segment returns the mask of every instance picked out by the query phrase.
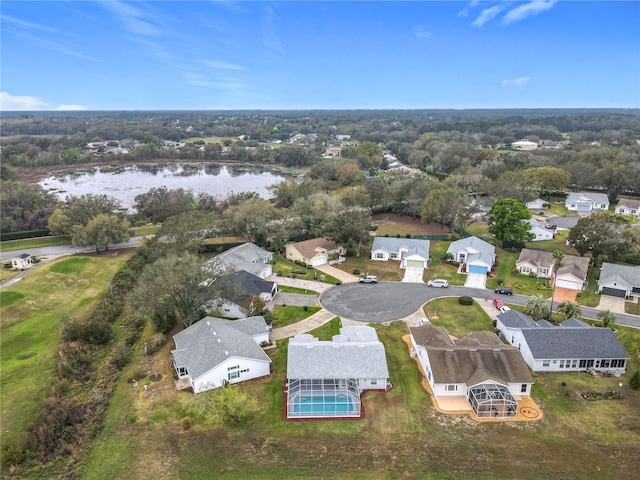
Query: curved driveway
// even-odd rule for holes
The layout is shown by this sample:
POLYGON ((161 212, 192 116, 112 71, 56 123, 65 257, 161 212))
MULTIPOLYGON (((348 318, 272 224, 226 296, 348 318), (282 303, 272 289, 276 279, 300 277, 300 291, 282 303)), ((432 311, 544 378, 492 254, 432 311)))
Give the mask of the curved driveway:
MULTIPOLYGON (((320 303, 325 309, 338 316, 354 320, 366 322, 385 322, 402 319, 416 312, 427 302, 433 299, 450 296, 457 297, 465 295, 477 298, 486 298, 491 300, 497 296, 509 303, 523 306, 529 297, 521 295, 508 296, 495 294, 492 290, 454 286, 445 289, 441 288, 430 288, 423 284, 415 284, 395 282, 382 282, 377 284, 343 284, 330 289, 323 293, 320 298, 320 303)), ((618 324, 640 328, 640 317, 626 314, 616 314, 618 324)), ((598 309, 582 307, 584 318, 596 319, 598 309)))

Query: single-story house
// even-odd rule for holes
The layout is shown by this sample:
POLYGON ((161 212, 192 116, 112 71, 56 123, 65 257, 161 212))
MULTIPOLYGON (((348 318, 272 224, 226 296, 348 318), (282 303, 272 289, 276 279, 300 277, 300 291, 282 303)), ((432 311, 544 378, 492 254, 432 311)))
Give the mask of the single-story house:
POLYGON ((339 246, 334 242, 325 238, 316 238, 314 239, 286 244, 286 258, 291 261, 303 263, 310 267, 328 264, 330 255, 341 255, 345 253, 344 247, 339 246))
POLYGON ((546 223, 551 226, 553 226, 558 229, 569 230, 574 227, 577 223, 580 217, 572 216, 555 216, 557 217, 552 217, 548 219, 546 223))
POLYGON ((265 279, 272 275, 272 265, 267 263, 273 260, 273 254, 252 243, 244 243, 228 250, 218 255, 206 263, 209 265, 217 265, 221 270, 229 272, 235 272, 243 270, 265 279))
POLYGON ((610 203, 607 195, 603 193, 585 192, 571 192, 565 200, 565 206, 569 211, 586 212, 591 212, 600 210, 604 211, 608 210, 610 203))
POLYGON ((24 270, 22 269, 29 268, 33 263, 32 256, 26 253, 22 253, 22 254, 17 256, 10 259, 11 264, 11 268, 15 269, 19 269, 24 270))
POLYGON ((538 198, 536 199, 526 203, 525 204, 526 208, 532 210, 541 210, 549 208, 549 203, 542 199, 538 198))
POLYGON ((362 416, 361 405, 361 396, 364 391, 373 390, 386 391, 389 385, 388 380, 389 375, 384 346, 379 340, 374 328, 367 326, 349 326, 340 328, 340 334, 333 336, 332 341, 321 341, 309 334, 299 334, 290 339, 288 347, 286 398, 284 405, 286 418, 292 419, 313 418, 342 418, 347 417, 358 418, 362 416))
POLYGON ((446 252, 453 255, 453 260, 462 264, 466 264, 468 273, 477 273, 486 274, 490 272, 496 258, 495 251, 495 247, 487 242, 474 236, 472 236, 452 242, 446 252))
POLYGON ((268 281, 261 278, 248 272, 243 270, 234 273, 231 277, 231 282, 237 286, 238 295, 233 298, 221 298, 216 303, 216 307, 225 318, 245 318, 253 309, 252 298, 257 297, 266 303, 272 300, 278 292, 277 285, 275 282, 268 281))
POLYGON ((229 383, 236 383, 270 375, 271 360, 260 345, 269 342, 269 329, 262 315, 238 320, 226 320, 213 317, 205 317, 174 336, 175 349, 171 351, 172 363, 176 370, 178 378, 177 384, 192 388, 195 394, 220 387, 229 383))
POLYGON ((387 237, 376 236, 374 239, 371 254, 371 259, 381 261, 396 260, 400 260, 400 268, 413 267, 428 268, 430 240, 387 237))
POLYGON ((555 286, 559 288, 567 288, 573 290, 582 291, 587 286, 587 277, 590 261, 587 257, 583 257, 571 255, 565 255, 561 261, 562 264, 556 273, 555 278, 555 286))
POLYGON ((518 260, 516 262, 516 268, 519 273, 525 275, 532 275, 538 278, 551 278, 553 275, 553 269, 555 261, 553 254, 545 250, 529 249, 526 248, 521 250, 518 260))
POLYGON ((615 208, 615 213, 625 215, 630 215, 636 217, 640 217, 640 199, 635 199, 621 198, 615 208))
POLYGON ((410 328, 411 354, 418 359, 435 397, 464 396, 470 403, 477 418, 488 417, 508 418, 517 416, 519 395, 530 395, 533 380, 520 352, 517 348, 506 345, 493 332, 472 332, 466 337, 456 340, 451 339, 444 327, 432 325, 423 325, 410 328))
POLYGON ((554 231, 546 227, 535 219, 531 218, 524 221, 528 222, 530 226, 529 230, 534 236, 531 241, 537 241, 550 240, 554 238, 554 231))
POLYGON ((603 327, 594 327, 574 318, 569 319, 556 326, 545 320, 535 321, 525 314, 512 310, 497 315, 497 327, 503 337, 512 345, 520 349, 525 362, 534 372, 543 371, 557 372, 594 370, 621 374, 625 372, 628 355, 611 329, 603 327))
POLYGON ((512 143, 511 146, 514 150, 534 150, 538 148, 538 144, 539 143, 530 141, 527 139, 522 139, 524 140, 517 141, 512 143))
POLYGON ((598 292, 604 294, 624 298, 634 295, 640 294, 640 266, 631 266, 619 265, 603 262, 600 275, 598 282, 598 292))

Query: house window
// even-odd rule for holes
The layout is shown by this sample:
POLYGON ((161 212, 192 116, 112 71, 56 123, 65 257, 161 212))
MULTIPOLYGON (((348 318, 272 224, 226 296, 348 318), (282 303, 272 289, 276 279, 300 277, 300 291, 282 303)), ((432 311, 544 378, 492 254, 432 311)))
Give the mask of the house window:
POLYGON ((457 391, 457 385, 446 385, 446 391, 457 391))
POLYGON ((629 212, 634 215, 637 213, 637 210, 635 209, 633 209, 629 212))
POLYGON ((377 379, 371 379, 370 382, 371 385, 377 385, 378 381, 377 383, 377 379))
POLYGON ((390 259, 397 259, 398 257, 397 253, 390 253, 390 259))
POLYGON ((572 363, 571 368, 576 368, 577 366, 577 360, 572 360, 572 363))
POLYGON ((521 387, 521 393, 526 393, 527 391, 527 384, 522 384, 521 387))
POLYGON ((187 375, 187 371, 186 367, 179 367, 178 370, 178 374, 181 376, 187 375))
POLYGON ((586 360, 580 360, 579 365, 580 368, 586 368, 586 360))
POLYGON ((249 369, 247 368, 242 370, 241 369, 240 373, 245 373, 249 372, 249 369))
POLYGON ((607 359, 601 361, 601 368, 609 368, 610 361, 607 359))
POLYGON ((523 266, 521 270, 521 272, 525 274, 529 274, 531 270, 531 268, 527 266, 523 266))
POLYGON ((228 367, 228 371, 235 370, 235 369, 239 369, 239 365, 236 366, 228 367))
POLYGON ((587 360, 587 362, 586 366, 589 367, 593 367, 594 363, 594 360, 587 360))
POLYGON ((376 253, 376 259, 384 259, 384 254, 380 252, 376 253))
POLYGON ((547 268, 539 268, 538 270, 538 274, 542 276, 544 275, 548 275, 549 271, 549 269, 547 268))
POLYGON ((543 367, 549 367, 550 365, 550 361, 548 360, 543 360, 543 367))
POLYGON ((235 371, 233 372, 228 373, 228 380, 230 380, 234 379, 239 378, 241 372, 235 371))
POLYGON ((559 368, 564 368, 565 361, 564 360, 560 360, 559 364, 559 368))

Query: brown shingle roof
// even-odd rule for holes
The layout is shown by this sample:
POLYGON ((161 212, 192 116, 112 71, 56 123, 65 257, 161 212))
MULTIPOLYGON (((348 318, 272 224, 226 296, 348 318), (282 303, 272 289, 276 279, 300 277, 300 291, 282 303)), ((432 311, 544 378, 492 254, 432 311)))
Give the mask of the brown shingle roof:
POLYGON ((562 266, 558 270, 557 275, 571 274, 575 277, 584 281, 587 277, 587 274, 590 261, 589 258, 569 255, 563 257, 562 262, 562 266))
POLYGON ((490 332, 475 332, 458 341, 446 340, 443 335, 449 336, 444 328, 431 325, 409 328, 415 341, 426 349, 432 369, 433 376, 435 383, 463 383, 470 386, 486 381, 491 380, 505 385, 509 383, 534 383, 529 370, 520 352, 517 348, 502 343, 496 335, 490 332))
POLYGON ((317 253, 316 249, 320 248, 325 249, 329 251, 336 250, 338 247, 336 243, 325 238, 317 238, 299 242, 293 243, 292 246, 296 248, 305 258, 309 259, 315 256, 317 253))
POLYGON ((546 267, 550 266, 554 264, 554 259, 553 254, 547 251, 528 249, 523 249, 518 259, 517 263, 527 263, 533 265, 537 267, 546 267))
POLYGON ((634 199, 627 199, 624 198, 620 199, 617 205, 618 207, 623 206, 630 208, 640 209, 640 200, 634 199))

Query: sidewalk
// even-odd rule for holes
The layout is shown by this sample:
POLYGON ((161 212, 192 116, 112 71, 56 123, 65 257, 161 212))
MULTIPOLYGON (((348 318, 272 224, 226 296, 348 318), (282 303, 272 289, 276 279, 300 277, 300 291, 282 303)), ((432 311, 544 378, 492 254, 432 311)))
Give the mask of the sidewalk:
POLYGON ((291 337, 302 333, 306 333, 318 327, 323 325, 336 316, 326 310, 323 309, 311 316, 294 324, 285 326, 284 327, 274 328, 270 335, 270 340, 280 340, 291 337))

